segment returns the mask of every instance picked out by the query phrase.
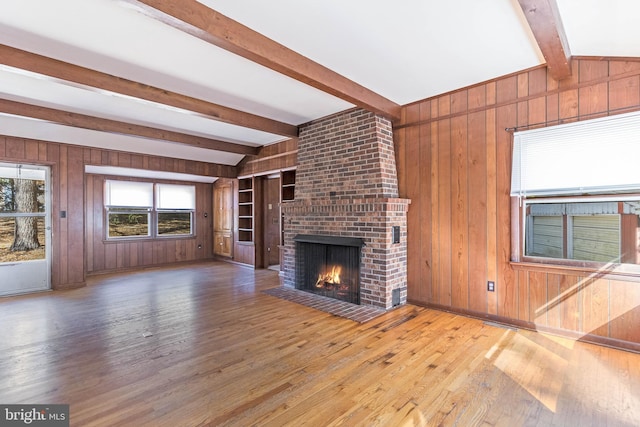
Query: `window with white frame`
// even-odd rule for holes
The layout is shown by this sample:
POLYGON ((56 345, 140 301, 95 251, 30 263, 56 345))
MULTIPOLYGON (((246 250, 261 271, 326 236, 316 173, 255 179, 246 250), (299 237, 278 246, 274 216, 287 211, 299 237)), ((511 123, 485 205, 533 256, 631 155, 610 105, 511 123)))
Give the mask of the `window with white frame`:
POLYGON ((193 234, 193 216, 195 209, 195 186, 190 185, 156 184, 156 209, 157 213, 156 230, 158 236, 181 235, 189 235, 193 234))
POLYGON ((157 184, 152 183, 114 180, 106 180, 105 185, 106 235, 107 239, 147 238, 164 237, 181 237, 193 235, 194 226, 195 198, 195 185, 157 184))
POLYGON ((511 194, 520 210, 518 223, 513 225, 516 238, 518 260, 542 261, 547 260, 570 264, 640 264, 640 254, 638 247, 640 216, 640 113, 632 113, 514 133, 514 141, 511 194))

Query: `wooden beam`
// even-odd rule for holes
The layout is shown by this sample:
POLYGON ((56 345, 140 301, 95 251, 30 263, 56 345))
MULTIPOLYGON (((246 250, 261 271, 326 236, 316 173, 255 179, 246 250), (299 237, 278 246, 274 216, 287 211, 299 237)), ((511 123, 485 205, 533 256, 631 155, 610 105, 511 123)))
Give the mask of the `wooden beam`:
POLYGON ((571 55, 569 46, 557 5, 556 0, 518 0, 521 7, 537 42, 546 61, 550 73, 553 78, 557 80, 561 80, 571 76, 571 55))
POLYGON ((292 50, 194 0, 121 0, 137 7, 148 16, 200 39, 250 60, 365 109, 394 120, 400 119, 400 105, 399 105, 292 50))
POLYGON ((0 112, 3 113, 49 121, 65 125, 104 132, 130 135, 176 143, 207 149, 252 156, 257 155, 259 147, 254 147, 190 135, 181 133, 128 123, 70 112, 3 99, 0 99, 0 112))
POLYGON ((12 67, 79 84, 88 87, 121 94, 190 111, 211 119, 291 138, 297 138, 298 134, 297 126, 273 120, 176 93, 75 65, 0 44, 0 63, 12 67))

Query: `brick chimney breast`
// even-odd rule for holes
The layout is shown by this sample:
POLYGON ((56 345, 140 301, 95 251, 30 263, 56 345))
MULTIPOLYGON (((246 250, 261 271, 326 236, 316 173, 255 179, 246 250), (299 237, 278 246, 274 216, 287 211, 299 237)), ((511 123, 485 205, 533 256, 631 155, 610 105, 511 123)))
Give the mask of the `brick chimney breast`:
POLYGON ((360 304, 372 305, 389 309, 393 307, 392 294, 396 293, 395 304, 406 304, 406 261, 407 239, 406 221, 409 199, 399 199, 393 139, 392 125, 388 120, 365 110, 354 109, 301 125, 298 146, 298 160, 294 201, 282 203, 284 235, 284 280, 286 286, 295 287, 295 243, 292 239, 299 234, 313 234, 363 238, 365 242, 361 256, 360 304), (400 228, 400 243, 393 243, 392 229, 395 225, 400 228))

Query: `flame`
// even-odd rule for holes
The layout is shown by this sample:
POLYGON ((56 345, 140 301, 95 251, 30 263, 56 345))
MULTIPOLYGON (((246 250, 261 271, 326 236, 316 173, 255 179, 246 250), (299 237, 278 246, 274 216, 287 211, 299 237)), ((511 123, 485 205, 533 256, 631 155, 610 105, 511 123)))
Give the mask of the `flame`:
POLYGON ((325 274, 321 273, 318 275, 318 279, 316 283, 316 287, 320 288, 328 284, 340 284, 340 276, 342 268, 341 266, 333 266, 331 271, 325 274))

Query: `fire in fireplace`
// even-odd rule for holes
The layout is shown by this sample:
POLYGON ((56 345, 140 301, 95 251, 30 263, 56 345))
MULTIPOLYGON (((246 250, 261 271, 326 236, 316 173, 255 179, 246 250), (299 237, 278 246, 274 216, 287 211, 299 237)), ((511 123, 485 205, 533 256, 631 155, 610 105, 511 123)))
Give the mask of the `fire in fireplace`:
POLYGON ((364 244, 363 239, 337 236, 311 235, 298 235, 293 239, 296 243, 296 259, 295 266, 296 288, 317 294, 356 304, 360 304, 360 267, 361 249, 364 244))

